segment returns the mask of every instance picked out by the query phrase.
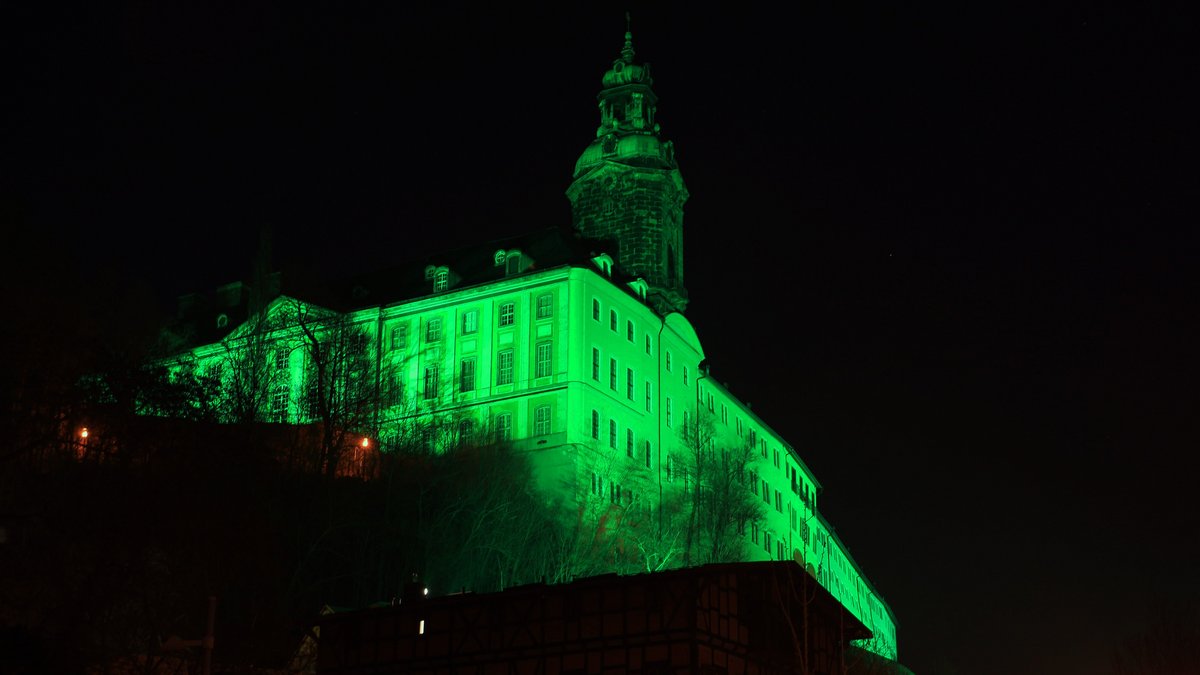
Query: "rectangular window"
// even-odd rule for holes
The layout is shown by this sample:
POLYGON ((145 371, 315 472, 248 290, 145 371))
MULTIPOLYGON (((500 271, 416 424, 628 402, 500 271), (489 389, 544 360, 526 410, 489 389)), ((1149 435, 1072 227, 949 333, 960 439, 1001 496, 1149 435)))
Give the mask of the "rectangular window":
POLYGON ((627 334, 627 340, 632 343, 634 340, 634 332, 635 334, 634 324, 631 320, 627 320, 626 332, 627 334))
POLYGON ((279 371, 287 370, 289 366, 289 353, 284 349, 280 349, 274 352, 274 368, 279 371))
POLYGON ((728 410, 726 405, 722 403, 721 408, 721 417, 724 424, 728 425, 728 410))
POLYGON ((600 367, 600 352, 598 348, 592 348, 592 376, 594 380, 599 381, 600 367))
POLYGON ((402 324, 393 326, 391 330, 391 349, 396 350, 405 349, 407 340, 407 325, 402 324))
POLYGON ((538 296, 536 302, 536 319, 542 319, 551 318, 553 311, 553 298, 552 294, 547 293, 538 296))
POLYGON ((478 328, 478 310, 469 310, 464 312, 462 318, 462 334, 471 334, 477 332, 478 328))
POLYGON ((507 302, 500 305, 498 316, 498 324, 500 327, 513 325, 515 314, 515 303, 511 302, 507 302))
POLYGON ((541 436, 552 433, 552 428, 551 407, 548 405, 542 405, 535 408, 535 435, 541 436))
POLYGON ((460 391, 463 392, 475 391, 475 384, 476 362, 474 358, 464 359, 460 362, 460 391))
POLYGON ((783 505, 781 492, 778 490, 774 490, 775 503, 775 507, 778 512, 783 513, 783 505))
POLYGON ((615 309, 610 309, 610 328, 613 332, 617 332, 617 326, 618 322, 617 315, 615 309))
POLYGON ((287 420, 287 416, 289 404, 289 392, 288 385, 284 384, 279 384, 274 390, 271 401, 271 412, 273 421, 279 423, 285 423, 287 420))
POLYGON ((683 373, 683 382, 686 387, 689 383, 689 370, 687 366, 684 366, 683 373))
POLYGON ((773 451, 774 464, 776 468, 780 468, 780 451, 776 447, 773 451))
POLYGON ((634 397, 635 382, 634 381, 634 373, 631 368, 627 368, 626 374, 627 378, 627 383, 626 387, 628 400, 633 401, 634 397))
POLYGON ((595 321, 599 321, 601 309, 600 308, 600 301, 597 299, 592 299, 592 316, 595 321))
POLYGON ((496 416, 495 421, 496 440, 500 441, 507 441, 512 439, 512 415, 509 413, 503 413, 496 416))
POLYGON ((600 417, 598 411, 593 410, 591 420, 591 435, 594 440, 599 440, 600 428, 600 417))
POLYGON ((617 360, 614 358, 610 358, 610 371, 609 373, 610 387, 613 391, 617 391, 617 379, 618 375, 617 360))
POLYGON ((672 400, 669 396, 665 400, 665 413, 666 425, 671 428, 672 425, 672 400))
POLYGON ((610 420, 609 427, 609 444, 612 449, 616 449, 618 446, 618 426, 616 420, 610 420))
POLYGON ((536 347, 536 362, 535 377, 548 377, 552 375, 552 344, 549 342, 539 342, 536 347))
POLYGON ((497 363, 497 385, 508 385, 513 383, 513 374, 514 366, 513 361, 514 357, 514 353, 512 349, 499 351, 497 363))
POLYGON ((668 350, 665 354, 665 365, 668 372, 672 372, 672 353, 668 350))
POLYGON ((627 429, 626 436, 626 445, 627 457, 632 458, 634 457, 634 433, 632 428, 627 429))
POLYGON ((647 355, 651 355, 651 339, 648 333, 645 338, 645 351, 647 355))
POLYGON ((708 408, 709 412, 714 412, 714 397, 712 393, 709 393, 707 399, 708 408))
POLYGON ((435 399, 438 395, 438 390, 439 370, 437 366, 427 366, 424 370, 424 399, 435 399))
POLYGON ((652 460, 652 455, 651 444, 648 439, 644 444, 645 460, 645 465, 647 468, 651 468, 652 460))
POLYGON ((761 481, 762 495, 763 499, 769 506, 771 503, 771 499, 769 483, 765 480, 761 481))
POLYGON ((442 334, 442 320, 439 318, 428 319, 426 326, 426 342, 433 342, 440 341, 442 334))
POLYGON ((647 381, 645 388, 645 403, 646 411, 650 413, 652 406, 652 387, 651 382, 647 381))

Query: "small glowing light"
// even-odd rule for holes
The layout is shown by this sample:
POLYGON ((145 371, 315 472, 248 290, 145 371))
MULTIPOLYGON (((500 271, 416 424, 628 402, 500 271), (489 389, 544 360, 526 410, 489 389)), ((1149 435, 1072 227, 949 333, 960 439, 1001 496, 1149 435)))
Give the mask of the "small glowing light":
POLYGON ((366 448, 370 447, 369 446, 369 438, 365 437, 364 437, 361 442, 361 447, 366 448))
POLYGON ((419 634, 424 634, 425 630, 425 620, 421 619, 419 622, 419 634))
POLYGON ((89 434, 89 430, 85 427, 81 430, 80 434, 81 438, 85 438, 84 439, 88 438, 89 434))
POLYGON ((423 590, 423 594, 427 597, 429 593, 429 589, 428 588, 424 588, 423 590))

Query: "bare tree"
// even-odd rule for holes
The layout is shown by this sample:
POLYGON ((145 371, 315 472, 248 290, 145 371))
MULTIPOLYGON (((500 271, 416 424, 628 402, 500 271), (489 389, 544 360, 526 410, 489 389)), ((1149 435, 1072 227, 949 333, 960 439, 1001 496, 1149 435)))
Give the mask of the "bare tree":
POLYGON ((736 562, 745 559, 744 533, 748 525, 759 523, 764 517, 765 508, 754 492, 746 489, 747 479, 755 460, 753 448, 745 444, 725 445, 720 443, 710 414, 702 411, 697 416, 685 419, 680 431, 681 451, 676 462, 672 456, 671 479, 678 487, 677 497, 685 505, 687 522, 682 564, 687 566, 717 562, 736 562))

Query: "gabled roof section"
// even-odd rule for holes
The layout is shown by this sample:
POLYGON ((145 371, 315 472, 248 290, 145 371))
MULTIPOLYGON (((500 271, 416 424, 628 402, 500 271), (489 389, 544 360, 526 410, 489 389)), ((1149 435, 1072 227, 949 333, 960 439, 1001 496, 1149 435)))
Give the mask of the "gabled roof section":
POLYGON ((335 308, 343 311, 403 302, 435 294, 434 287, 425 272, 431 266, 436 268, 447 267, 455 277, 454 289, 461 289, 564 265, 592 267, 590 260, 595 253, 604 252, 615 253, 615 242, 589 240, 566 228, 549 228, 527 234, 490 241, 445 252, 415 257, 391 268, 357 276, 334 286, 333 290, 338 302, 335 308), (497 264, 497 254, 502 251, 519 251, 525 263, 516 274, 506 264, 497 264))

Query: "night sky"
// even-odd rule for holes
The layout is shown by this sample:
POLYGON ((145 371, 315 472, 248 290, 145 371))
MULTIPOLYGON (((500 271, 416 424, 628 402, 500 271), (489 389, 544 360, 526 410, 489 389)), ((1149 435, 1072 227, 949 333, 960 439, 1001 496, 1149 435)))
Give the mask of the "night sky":
MULTIPOLYGON (((673 141, 691 197, 685 209, 685 272, 694 323, 714 374, 793 444, 824 486, 823 511, 898 617, 901 660, 919 673, 1104 673, 1113 642, 1136 631, 1159 597, 1200 592, 1197 401, 1196 233, 1195 113, 1184 105, 1200 78, 1191 60, 1196 24, 1160 4, 1136 8, 1019 6, 792 6, 788 12, 745 4, 703 11, 694 3, 631 5, 637 60, 652 64, 663 135, 673 141)), ((146 298, 149 312, 169 308, 174 296, 249 276, 260 227, 271 226, 277 267, 334 276, 382 268, 415 255, 561 224, 571 217, 565 195, 575 160, 595 133, 600 78, 622 46, 624 6, 568 4, 546 12, 507 7, 412 9, 405 4, 221 7, 103 3, 94 7, 17 13, 6 100, 5 284, 86 289, 100 303, 146 298)))

